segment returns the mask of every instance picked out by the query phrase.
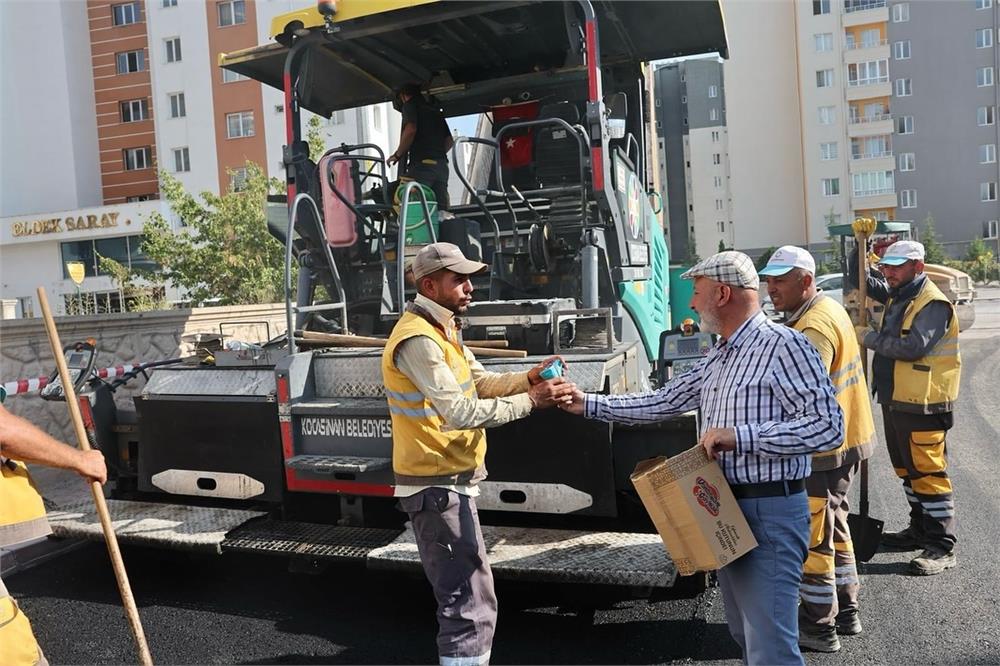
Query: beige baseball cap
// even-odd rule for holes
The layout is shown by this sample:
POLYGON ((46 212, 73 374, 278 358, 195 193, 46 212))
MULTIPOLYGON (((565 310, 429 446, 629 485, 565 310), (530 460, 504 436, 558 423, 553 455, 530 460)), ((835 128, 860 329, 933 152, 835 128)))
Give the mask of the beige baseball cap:
POLYGON ((416 280, 442 269, 447 269, 462 275, 473 275, 484 271, 489 268, 487 264, 467 259, 457 245, 445 242, 437 242, 425 246, 415 255, 411 263, 414 279, 416 280))

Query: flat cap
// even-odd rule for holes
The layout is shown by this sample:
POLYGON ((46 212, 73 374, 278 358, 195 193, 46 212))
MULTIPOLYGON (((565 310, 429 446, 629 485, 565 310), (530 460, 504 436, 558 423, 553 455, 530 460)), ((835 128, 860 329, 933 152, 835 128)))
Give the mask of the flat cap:
POLYGON ((733 287, 755 290, 759 288, 759 277, 752 260, 746 254, 736 251, 725 251, 713 255, 701 261, 680 276, 684 279, 693 279, 697 277, 705 277, 733 287))

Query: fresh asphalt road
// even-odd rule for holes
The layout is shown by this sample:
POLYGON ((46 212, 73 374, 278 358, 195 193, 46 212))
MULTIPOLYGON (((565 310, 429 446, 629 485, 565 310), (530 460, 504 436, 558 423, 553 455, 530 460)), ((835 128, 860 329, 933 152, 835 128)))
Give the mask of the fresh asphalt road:
MULTIPOLYGON (((289 574, 281 560, 242 556, 208 557, 126 547, 124 555, 152 654, 158 663, 434 663, 434 609, 429 588, 423 579, 380 574, 338 567, 319 575, 289 574)), ((906 574, 907 553, 881 553, 861 568, 863 635, 843 640, 844 649, 837 655, 807 654, 809 664, 898 663, 1000 664, 1000 562, 996 549, 1000 490, 1000 299, 979 302, 975 327, 962 335, 963 372, 962 393, 949 443, 959 522, 958 567, 934 578, 915 578, 906 574)), ((492 663, 667 663, 674 662, 739 663, 739 653, 725 626, 721 597, 716 587, 686 599, 614 601, 597 590, 506 583, 498 582, 501 611, 492 663)), ((91 544, 11 576, 7 583, 32 621, 39 639, 52 663, 97 664, 135 662, 135 653, 106 554, 101 545, 91 544)), ((907 504, 881 447, 872 460, 872 515, 885 519, 889 530, 904 527, 907 504)))

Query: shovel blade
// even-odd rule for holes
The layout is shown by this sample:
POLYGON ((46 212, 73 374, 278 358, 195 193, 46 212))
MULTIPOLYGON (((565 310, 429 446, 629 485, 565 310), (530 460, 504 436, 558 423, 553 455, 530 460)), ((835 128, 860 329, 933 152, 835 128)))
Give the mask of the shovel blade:
POLYGON ((853 544, 856 561, 866 562, 870 560, 878 550, 879 545, 884 528, 884 521, 859 514, 848 514, 848 523, 853 544))

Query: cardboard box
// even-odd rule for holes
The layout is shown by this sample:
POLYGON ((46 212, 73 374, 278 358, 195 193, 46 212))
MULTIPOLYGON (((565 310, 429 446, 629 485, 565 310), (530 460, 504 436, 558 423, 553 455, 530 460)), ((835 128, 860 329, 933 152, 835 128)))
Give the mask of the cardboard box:
POLYGON ((660 457, 639 462, 631 476, 631 480, 660 535, 679 573, 685 575, 718 569, 756 547, 757 543, 718 464, 710 459, 702 446, 698 445, 672 458, 660 457))

